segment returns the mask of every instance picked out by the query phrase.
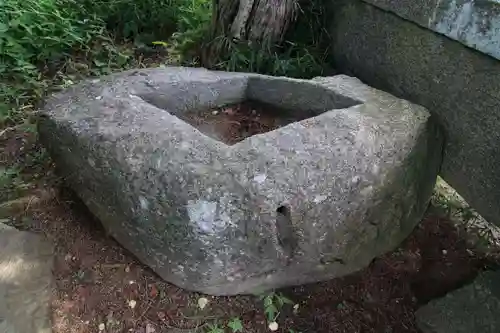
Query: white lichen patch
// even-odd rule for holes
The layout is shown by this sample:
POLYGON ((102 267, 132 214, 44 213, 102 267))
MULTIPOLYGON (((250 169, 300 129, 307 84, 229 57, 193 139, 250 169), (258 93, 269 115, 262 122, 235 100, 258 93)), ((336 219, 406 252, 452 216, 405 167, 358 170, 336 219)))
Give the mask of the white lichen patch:
POLYGON ((201 200, 189 200, 186 207, 190 221, 197 225, 202 231, 209 233, 215 232, 224 228, 231 223, 231 220, 223 208, 224 207, 219 207, 219 203, 214 201, 209 201, 199 199, 201 200))
POLYGON ((265 174, 258 174, 253 177, 253 179, 254 181, 260 184, 264 183, 266 181, 267 177, 267 175, 265 174))
POLYGON ((372 185, 368 186, 364 188, 358 193, 362 196, 367 196, 372 193, 374 189, 372 185))
POLYGON ((144 210, 148 210, 149 208, 149 203, 146 198, 145 198, 141 196, 139 196, 139 200, 141 208, 144 210))
POLYGON ((161 156, 156 159, 156 163, 154 164, 156 164, 156 168, 160 168, 162 164, 163 159, 161 156))
POLYGON ((95 160, 89 157, 87 160, 88 163, 91 167, 95 167, 96 165, 95 161, 93 161, 95 160))
POLYGON ((325 195, 316 195, 313 200, 314 203, 318 204, 324 202, 327 198, 327 196, 325 195))

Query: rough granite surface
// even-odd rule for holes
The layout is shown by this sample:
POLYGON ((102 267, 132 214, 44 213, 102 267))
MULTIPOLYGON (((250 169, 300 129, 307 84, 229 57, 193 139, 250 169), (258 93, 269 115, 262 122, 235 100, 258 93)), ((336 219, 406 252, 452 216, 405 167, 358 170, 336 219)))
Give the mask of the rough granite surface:
POLYGON ((203 69, 172 67, 160 69, 133 70, 82 83, 53 96, 47 101, 39 122, 39 133, 65 179, 112 235, 124 246, 167 281, 187 289, 215 295, 230 295, 258 292, 268 289, 319 281, 347 274, 367 266, 373 258, 398 246, 420 220, 428 204, 441 162, 442 138, 438 127, 424 108, 368 87, 355 78, 343 76, 303 80, 243 73, 214 72, 203 69), (175 115, 229 104, 247 99, 252 99, 288 108, 310 117, 266 133, 252 136, 231 146, 205 135, 175 115))
POLYGON ((405 19, 413 22, 461 43, 471 48, 489 55, 500 60, 500 0, 421 0, 417 1, 413 0, 362 0, 385 10, 396 14, 405 19))
POLYGON ((48 333, 52 332, 50 304, 53 282, 52 270, 53 260, 53 248, 49 241, 42 236, 27 232, 19 231, 0 222, 0 333, 48 333))
POLYGON ((446 138, 441 175, 475 210, 489 222, 500 225, 500 130, 500 61, 466 47, 462 44, 359 0, 353 0, 336 9, 331 28, 332 41, 331 50, 336 67, 340 72, 358 77, 367 84, 425 107, 436 117, 442 127, 446 138))
POLYGON ((480 274, 471 284, 452 292, 440 299, 431 302, 420 309, 416 313, 416 317, 419 328, 425 333, 495 333, 500 332, 500 287, 499 283, 500 279, 500 271, 491 271, 480 274))

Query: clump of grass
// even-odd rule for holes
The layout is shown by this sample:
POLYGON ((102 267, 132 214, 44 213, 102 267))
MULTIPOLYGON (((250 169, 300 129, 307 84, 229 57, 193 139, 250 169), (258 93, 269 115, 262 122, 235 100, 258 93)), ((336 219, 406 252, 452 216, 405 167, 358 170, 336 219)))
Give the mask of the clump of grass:
POLYGON ((201 51, 211 23, 212 13, 212 0, 186 0, 179 2, 177 9, 178 21, 177 20, 176 30, 168 40, 165 46, 176 56, 178 61, 186 65, 190 65, 194 66, 199 65, 201 51))
POLYGON ((4 167, 0 166, 0 203, 14 198, 17 196, 17 192, 23 191, 28 185, 22 180, 21 174, 21 170, 18 166, 4 167))
POLYGON ((320 58, 303 45, 289 41, 285 41, 284 45, 275 47, 273 50, 256 50, 246 43, 237 43, 226 40, 227 55, 219 60, 215 66, 215 69, 228 71, 245 72, 251 72, 279 76, 286 76, 300 78, 308 78, 319 75, 323 72, 323 66, 320 58))
MULTIPOLYGON (((214 62, 213 69, 230 71, 253 72, 264 74, 305 78, 321 75, 328 69, 327 61, 328 55, 327 51, 330 37, 324 27, 327 26, 324 21, 328 16, 329 7, 317 1, 310 2, 303 1, 299 8, 298 21, 285 36, 285 41, 282 45, 278 45, 265 49, 253 47, 250 43, 234 41, 224 36, 220 36, 210 42, 220 44, 225 51, 214 62)), ((189 65, 201 65, 200 60, 203 47, 207 46, 208 33, 212 15, 211 0, 189 0, 178 8, 179 20, 176 32, 165 46, 175 50, 180 57, 181 63, 189 65)))
POLYGON ((27 111, 33 109, 36 103, 52 88, 60 85, 65 86, 72 83, 82 76, 106 74, 114 70, 130 67, 131 53, 116 46, 115 40, 154 40, 152 36, 165 34, 170 35, 176 23, 175 14, 177 7, 175 1, 184 2, 180 0, 146 0, 142 1, 126 0, 5 0, 0 2, 0 127, 21 122, 25 117, 27 111))
POLYGON ((43 79, 43 65, 47 62, 58 63, 69 56, 73 49, 87 50, 92 41, 102 35, 103 29, 103 22, 96 18, 82 20, 78 12, 73 11, 77 5, 73 0, 5 0, 0 3, 0 78, 0 100, 4 100, 0 105, 0 120, 16 120, 12 110, 42 96, 48 85, 47 81, 43 79))
POLYGON ((165 38, 171 35, 175 31, 177 20, 178 8, 186 2, 185 0, 143 0, 139 1, 135 0, 84 0, 79 2, 79 12, 83 13, 87 16, 93 16, 104 22, 107 30, 110 33, 117 39, 124 40, 132 40, 141 39, 150 42, 154 39, 165 38))

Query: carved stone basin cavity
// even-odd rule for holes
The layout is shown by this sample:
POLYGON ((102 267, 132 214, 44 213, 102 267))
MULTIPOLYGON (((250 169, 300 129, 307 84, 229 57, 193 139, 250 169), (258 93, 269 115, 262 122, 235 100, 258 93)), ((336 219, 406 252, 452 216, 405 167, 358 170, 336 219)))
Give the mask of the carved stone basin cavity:
POLYGON ((167 281, 187 289, 215 295, 233 295, 325 280, 351 273, 368 265, 373 258, 397 247, 421 219, 428 203, 441 161, 442 139, 439 129, 425 109, 365 85, 355 78, 340 76, 301 80, 244 73, 219 72, 192 68, 173 67, 129 71, 76 85, 51 97, 47 102, 39 122, 40 137, 52 155, 62 176, 112 235, 124 246, 167 281))

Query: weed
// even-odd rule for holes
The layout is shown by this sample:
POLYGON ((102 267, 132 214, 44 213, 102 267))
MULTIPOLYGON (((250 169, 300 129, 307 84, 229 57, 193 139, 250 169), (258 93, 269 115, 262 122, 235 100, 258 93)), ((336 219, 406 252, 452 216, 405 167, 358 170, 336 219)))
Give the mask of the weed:
POLYGON ((204 43, 204 39, 207 35, 210 23, 211 23, 212 4, 212 0, 188 0, 180 3, 177 9, 178 19, 176 32, 172 34, 167 46, 182 63, 189 65, 195 65, 199 63, 199 56, 204 43))
MULTIPOLYGON (((85 7, 85 2, 81 3, 76 0, 5 0, 0 3, 0 78, 0 126, 10 125, 22 122, 28 112, 34 109, 39 101, 50 89, 69 86, 83 76, 107 74, 114 70, 127 67, 130 62, 130 55, 116 47, 106 28, 106 22, 94 12, 98 7, 85 7)), ((95 2, 96 6, 103 3, 95 2)))
POLYGON ((236 318, 233 318, 228 322, 227 327, 229 327, 233 333, 239 332, 243 332, 243 326, 241 321, 239 318, 235 317, 236 318))
POLYGON ((284 294, 273 292, 258 296, 263 303, 264 308, 264 312, 267 318, 268 322, 275 322, 279 314, 283 307, 287 304, 294 305, 294 303, 283 295, 284 294))
POLYGON ((225 333, 227 328, 228 329, 233 333, 243 332, 243 325, 239 317, 233 317, 228 321, 226 325, 217 323, 217 322, 211 324, 207 324, 205 332, 208 333, 225 333))
POLYGON ((104 23, 107 30, 115 36, 115 38, 123 40, 140 40, 150 42, 158 38, 168 36, 175 30, 177 20, 178 8, 186 2, 182 0, 144 0, 140 1, 132 0, 84 0, 79 2, 79 11, 88 16, 98 17, 104 23))
POLYGON ((19 194, 27 188, 27 184, 23 180, 21 176, 21 169, 17 166, 10 167, 0 167, 0 202, 11 200, 19 196, 19 194))
POLYGON ((20 170, 19 169, 14 167, 9 167, 11 168, 1 168, 0 171, 0 187, 1 189, 5 189, 9 187, 13 183, 14 179, 18 178, 20 170))
POLYGON ((212 0, 188 0, 180 3, 177 9, 177 31, 167 40, 158 40, 153 43, 167 48, 170 54, 178 60, 182 65, 197 66, 201 65, 201 51, 211 43, 220 44, 226 51, 211 65, 212 69, 241 72, 252 72, 271 75, 307 78, 323 74, 328 68, 327 61, 328 53, 324 51, 328 49, 328 42, 330 37, 323 27, 323 20, 328 16, 326 7, 315 2, 306 2, 300 9, 301 14, 296 26, 286 36, 285 44, 268 49, 256 48, 246 41, 235 41, 225 36, 219 36, 207 43, 209 28, 212 21, 212 0))
POLYGON ((216 36, 213 40, 206 42, 208 26, 211 22, 211 15, 212 11, 208 10, 211 1, 205 0, 191 0, 189 10, 179 11, 180 19, 179 33, 174 34, 171 40, 171 46, 182 54, 181 61, 186 64, 193 65, 200 65, 201 49, 215 43, 221 51, 218 59, 212 59, 209 64, 202 64, 218 70, 245 72, 254 72, 264 74, 305 78, 321 75, 329 69, 326 60, 328 56, 329 40, 330 36, 324 28, 329 8, 321 2, 315 1, 311 2, 301 1, 299 10, 300 14, 297 22, 291 30, 285 35, 285 42, 281 45, 276 45, 270 48, 256 47, 246 41, 236 41, 226 36, 216 36), (197 10, 202 7, 205 10, 197 10))
POLYGON ((71 0, 6 0, 0 3, 0 78, 0 98, 4 101, 0 108, 0 118, 2 122, 10 121, 14 122, 19 119, 14 110, 44 95, 48 83, 43 77, 43 64, 49 60, 53 63, 58 63, 69 56, 71 50, 78 48, 82 50, 88 49, 90 42, 102 34, 102 25, 100 21, 81 20, 73 10, 74 4, 71 0))
POLYGON ((223 328, 219 326, 220 325, 216 323, 214 324, 209 324, 207 328, 207 333, 224 333, 224 329, 223 328))

